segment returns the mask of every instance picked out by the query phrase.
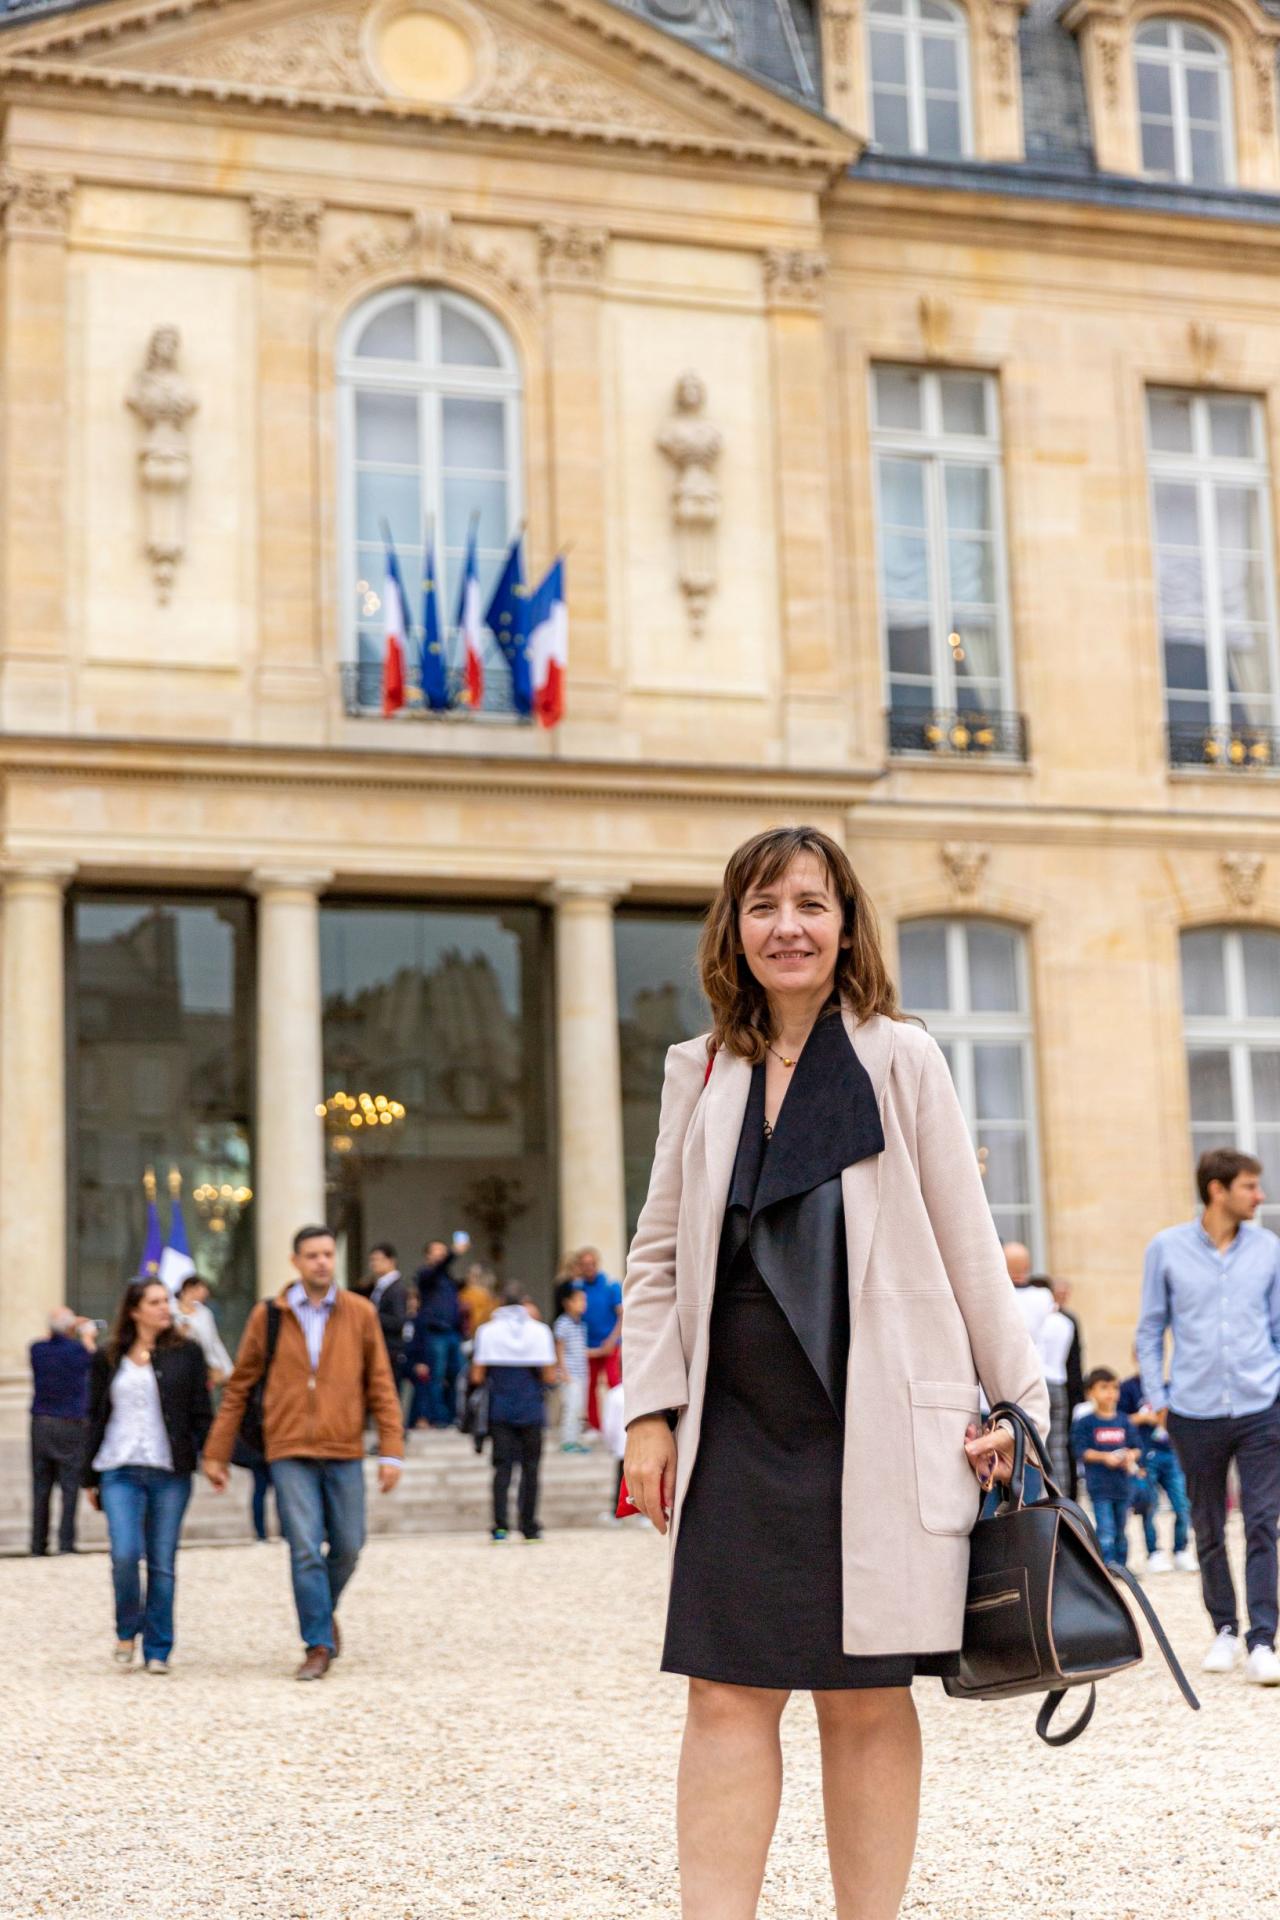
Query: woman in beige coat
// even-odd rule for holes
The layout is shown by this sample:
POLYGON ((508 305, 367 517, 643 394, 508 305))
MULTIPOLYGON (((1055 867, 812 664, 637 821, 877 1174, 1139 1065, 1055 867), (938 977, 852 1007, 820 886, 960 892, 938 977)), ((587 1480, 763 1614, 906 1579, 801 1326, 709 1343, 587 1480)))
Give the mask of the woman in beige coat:
POLYGON ((678 1835, 685 1920, 752 1920, 781 1794, 780 1716, 793 1689, 813 1692, 821 1744, 827 1836, 839 1920, 890 1920, 898 1913, 914 1850, 921 1757, 911 1678, 947 1672, 959 1646, 977 1480, 1008 1476, 1010 1434, 979 1432, 979 1394, 1019 1401, 1043 1430, 1048 1406, 1038 1361, 1014 1301, 963 1116, 937 1043, 901 1014, 883 964, 874 912, 840 847, 813 828, 763 833, 734 853, 703 933, 699 969, 715 1020, 712 1033, 669 1050, 651 1185, 629 1255, 624 1300, 628 1487, 636 1504, 673 1542, 664 1669, 689 1675, 688 1713, 679 1773, 678 1835))

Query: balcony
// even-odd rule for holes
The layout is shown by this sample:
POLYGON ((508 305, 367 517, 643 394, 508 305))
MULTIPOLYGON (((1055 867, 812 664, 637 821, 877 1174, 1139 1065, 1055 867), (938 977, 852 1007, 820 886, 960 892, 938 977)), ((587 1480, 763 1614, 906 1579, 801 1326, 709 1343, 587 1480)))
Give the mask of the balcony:
POLYGON ((1167 725, 1168 763, 1171 768, 1221 769, 1229 772, 1256 773, 1272 770, 1280 765, 1280 729, 1248 725, 1222 725, 1176 722, 1167 725))
POLYGON ((933 759, 970 762, 983 761, 1026 762, 1030 753, 1026 717, 1019 713, 952 709, 898 709, 891 709, 886 716, 889 754, 923 756, 933 759))
MULTIPOLYGON (((405 664, 406 704, 393 715, 385 716, 386 723, 442 722, 450 724, 492 720, 529 725, 532 717, 518 713, 513 700, 510 669, 504 658, 492 652, 484 661, 484 695, 482 705, 474 710, 465 702, 465 675, 462 667, 449 667, 447 676, 451 705, 447 710, 432 710, 422 699, 420 665, 415 659, 405 664)), ((339 668, 344 711, 348 717, 384 720, 382 708, 383 665, 380 659, 343 663, 339 668)))

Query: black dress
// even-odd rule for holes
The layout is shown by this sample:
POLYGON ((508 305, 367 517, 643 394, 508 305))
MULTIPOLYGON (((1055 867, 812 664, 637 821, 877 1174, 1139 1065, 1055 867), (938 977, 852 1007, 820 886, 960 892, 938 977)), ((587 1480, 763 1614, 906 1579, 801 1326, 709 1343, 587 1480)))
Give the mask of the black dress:
POLYGON ((662 1669, 724 1683, 779 1689, 821 1690, 909 1685, 915 1674, 951 1670, 953 1655, 849 1656, 842 1650, 841 1502, 844 1434, 843 1417, 850 1331, 841 1170, 885 1147, 873 1089, 836 1009, 819 1019, 796 1065, 773 1137, 766 1137, 764 1067, 754 1068, 719 1248, 707 1378, 697 1459, 680 1516, 662 1669))

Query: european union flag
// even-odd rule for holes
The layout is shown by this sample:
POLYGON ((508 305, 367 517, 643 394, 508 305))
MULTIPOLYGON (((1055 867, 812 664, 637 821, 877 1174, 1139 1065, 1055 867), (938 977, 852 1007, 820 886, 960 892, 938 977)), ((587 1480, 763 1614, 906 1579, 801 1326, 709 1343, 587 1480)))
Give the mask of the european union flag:
POLYGON ((485 614, 485 624, 493 634, 511 671, 513 702, 517 712, 528 715, 532 710, 532 689, 528 647, 528 622, 529 596, 525 581, 522 528, 513 539, 485 614))
POLYGON ((451 705, 444 637, 440 617, 433 538, 428 534, 424 550, 423 575, 423 636, 421 652, 421 683, 424 702, 433 711, 447 710, 451 705))

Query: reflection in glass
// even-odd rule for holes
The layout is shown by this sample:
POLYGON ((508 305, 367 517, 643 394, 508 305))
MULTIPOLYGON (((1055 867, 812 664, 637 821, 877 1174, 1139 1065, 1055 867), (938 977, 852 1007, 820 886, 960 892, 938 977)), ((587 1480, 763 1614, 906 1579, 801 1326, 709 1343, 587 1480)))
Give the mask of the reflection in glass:
POLYGON ((194 1196, 200 1187, 252 1189, 253 927, 251 903, 240 897, 130 896, 97 893, 74 896, 70 907, 69 974, 69 1150, 71 1298, 81 1312, 107 1319, 139 1263, 145 1225, 144 1173, 156 1169, 162 1224, 169 1223, 168 1173, 175 1166, 183 1179, 183 1215, 197 1268, 209 1279, 225 1341, 233 1344, 255 1295, 252 1202, 233 1208, 199 1205, 194 1196))
POLYGON ((703 916, 695 913, 620 911, 615 915, 615 945, 619 1018, 628 1239, 632 1233, 647 1191, 657 1130, 666 1051, 669 1046, 708 1030, 710 1017, 696 974, 696 949, 703 916))

